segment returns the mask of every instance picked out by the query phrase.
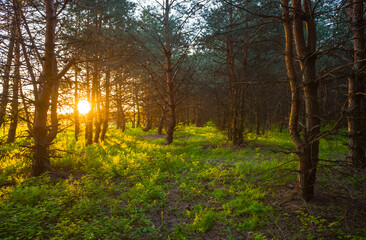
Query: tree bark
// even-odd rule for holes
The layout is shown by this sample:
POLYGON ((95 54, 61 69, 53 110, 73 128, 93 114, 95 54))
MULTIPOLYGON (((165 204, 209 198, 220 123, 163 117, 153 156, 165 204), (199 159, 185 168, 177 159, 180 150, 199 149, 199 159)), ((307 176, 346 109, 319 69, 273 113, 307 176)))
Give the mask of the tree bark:
POLYGON ((106 92, 105 99, 104 114, 103 123, 103 127, 101 135, 101 140, 104 141, 108 128, 109 113, 110 101, 109 102, 110 94, 110 71, 107 71, 106 74, 105 90, 106 92))
POLYGON ((43 70, 42 76, 40 78, 40 86, 38 99, 35 103, 35 114, 33 134, 34 136, 34 154, 32 170, 32 175, 38 176, 51 169, 48 148, 51 143, 48 137, 47 114, 50 104, 50 100, 53 87, 57 82, 54 64, 55 64, 55 35, 56 19, 54 1, 52 0, 45 0, 46 14, 46 22, 45 45, 45 52, 43 70))
POLYGON ((365 94, 365 85, 364 81, 365 77, 365 65, 364 59, 366 55, 365 52, 365 43, 364 30, 365 28, 363 16, 363 1, 357 0, 348 0, 348 15, 352 34, 354 55, 353 58, 354 62, 352 72, 348 79, 348 105, 347 110, 348 130, 347 134, 349 138, 349 154, 353 167, 360 168, 366 167, 366 159, 365 155, 366 141, 366 97, 361 94, 365 94))
POLYGON ((162 110, 161 117, 160 115, 158 126, 158 131, 157 131, 159 135, 162 135, 162 131, 165 123, 166 116, 167 110, 168 112, 167 107, 163 107, 162 110))
POLYGON ((16 27, 16 18, 14 15, 12 21, 10 28, 10 35, 9 48, 8 48, 6 64, 4 70, 2 92, 2 96, 0 104, 0 127, 4 124, 5 120, 7 107, 8 103, 9 87, 9 80, 11 68, 11 66, 13 59, 14 47, 15 43, 16 27))
MULTIPOLYGON (((229 126, 228 135, 229 139, 232 140, 232 144, 237 146, 243 144, 244 140, 243 135, 243 119, 243 97, 244 85, 238 82, 235 72, 235 68, 234 51, 233 40, 232 36, 227 36, 227 60, 228 76, 230 91, 230 122, 229 126)), ((247 56, 247 50, 244 45, 243 58, 243 65, 242 80, 244 80, 246 72, 247 56)), ((233 29, 233 11, 231 3, 229 9, 229 32, 231 33, 233 29)))
POLYGON ((10 119, 11 119, 9 131, 8 130, 8 135, 7 142, 10 143, 14 142, 16 137, 16 131, 18 123, 19 103, 18 101, 19 97, 20 72, 20 64, 21 66, 20 57, 20 48, 19 33, 18 30, 16 35, 15 52, 15 58, 14 69, 13 86, 12 90, 13 90, 12 96, 11 109, 11 114, 10 119))
POLYGON ((176 122, 176 114, 175 91, 174 84, 173 69, 172 60, 170 32, 170 0, 165 0, 164 27, 165 32, 164 35, 165 44, 164 49, 166 69, 165 68, 166 74, 166 78, 167 100, 167 105, 169 110, 168 115, 168 121, 166 131, 167 132, 166 137, 166 144, 168 145, 173 142, 173 134, 175 130, 176 122))
POLYGON ((117 119, 116 126, 117 124, 117 129, 122 129, 122 132, 126 131, 125 130, 125 117, 123 108, 122 103, 122 89, 120 81, 116 81, 116 94, 117 112, 117 119))
POLYGON ((91 102, 91 108, 87 115, 86 126, 85 135, 85 139, 86 145, 91 145, 93 142, 93 124, 94 106, 95 108, 94 100, 94 96, 91 95, 90 82, 90 71, 89 66, 87 63, 86 70, 86 76, 87 90, 86 95, 87 93, 87 99, 90 104, 91 102))
POLYGON ((285 61, 291 89, 291 108, 289 124, 289 129, 290 135, 296 147, 299 159, 297 190, 306 201, 312 200, 314 193, 314 188, 316 180, 316 173, 318 161, 319 143, 318 138, 320 130, 319 108, 316 75, 315 67, 316 63, 316 28, 310 0, 292 0, 292 15, 293 19, 291 28, 290 12, 288 2, 288 0, 282 0, 282 17, 285 34, 286 44, 285 61), (303 137, 301 137, 298 128, 300 105, 299 84, 296 77, 293 55, 293 38, 295 39, 296 51, 299 59, 302 72, 302 83, 304 95, 305 109, 306 118, 305 119, 305 128, 303 131, 303 137), (307 40, 306 42, 303 26, 305 20, 307 40), (302 8, 302 1, 303 3, 303 11, 302 8))
POLYGON ((79 102, 79 97, 78 80, 78 68, 79 67, 75 66, 75 86, 75 100, 74 109, 75 127, 75 133, 74 131, 75 140, 78 141, 78 139, 80 131, 80 122, 78 106, 79 102))

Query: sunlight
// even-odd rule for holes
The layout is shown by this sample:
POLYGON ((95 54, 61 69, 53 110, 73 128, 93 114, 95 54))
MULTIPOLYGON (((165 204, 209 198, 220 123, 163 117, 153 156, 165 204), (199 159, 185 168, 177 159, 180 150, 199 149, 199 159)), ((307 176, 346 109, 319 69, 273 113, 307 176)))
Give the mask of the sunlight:
POLYGON ((78 104, 78 110, 80 114, 87 114, 91 109, 90 103, 86 100, 81 100, 78 104))

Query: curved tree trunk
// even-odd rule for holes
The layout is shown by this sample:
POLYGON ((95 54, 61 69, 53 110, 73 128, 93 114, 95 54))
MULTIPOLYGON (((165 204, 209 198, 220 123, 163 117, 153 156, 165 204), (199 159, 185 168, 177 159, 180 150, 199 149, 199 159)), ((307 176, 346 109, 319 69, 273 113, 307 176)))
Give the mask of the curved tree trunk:
POLYGON ((289 123, 289 129, 290 135, 296 147, 299 159, 298 178, 297 190, 303 198, 307 201, 311 200, 314 195, 314 188, 316 180, 316 173, 318 161, 319 143, 318 138, 320 130, 319 108, 316 77, 315 67, 316 61, 316 28, 310 0, 303 0, 303 10, 301 0, 292 0, 292 15, 293 19, 291 27, 289 0, 282 0, 282 19, 285 32, 286 46, 285 60, 291 91, 291 109, 289 123), (300 105, 299 82, 297 81, 293 56, 293 38, 295 39, 296 51, 299 58, 302 71, 302 81, 304 96, 306 118, 305 119, 306 126, 303 132, 303 137, 301 138, 298 128, 300 105), (307 41, 305 41, 305 35, 303 26, 305 20, 307 27, 306 31, 307 41), (305 13, 306 18, 302 17, 305 13))

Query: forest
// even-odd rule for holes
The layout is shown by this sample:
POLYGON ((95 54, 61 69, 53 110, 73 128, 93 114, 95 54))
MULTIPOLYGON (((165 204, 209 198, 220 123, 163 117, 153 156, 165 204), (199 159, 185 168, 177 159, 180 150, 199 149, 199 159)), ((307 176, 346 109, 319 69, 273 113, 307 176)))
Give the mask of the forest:
POLYGON ((365 40, 366 18, 365 0, 76 0, 0 0, 0 239, 242 239, 366 239, 366 49, 365 40))

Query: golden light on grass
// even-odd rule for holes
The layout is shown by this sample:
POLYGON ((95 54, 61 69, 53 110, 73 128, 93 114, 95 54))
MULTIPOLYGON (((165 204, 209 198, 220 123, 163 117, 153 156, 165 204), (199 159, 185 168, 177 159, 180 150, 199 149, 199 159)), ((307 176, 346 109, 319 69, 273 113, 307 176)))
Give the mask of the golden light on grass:
POLYGON ((80 114, 86 114, 91 110, 91 106, 89 102, 85 100, 81 100, 78 104, 78 110, 80 114))

